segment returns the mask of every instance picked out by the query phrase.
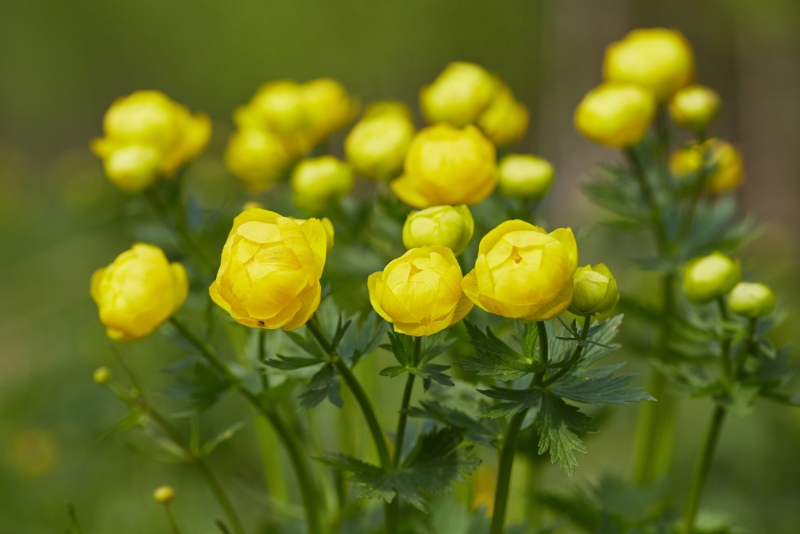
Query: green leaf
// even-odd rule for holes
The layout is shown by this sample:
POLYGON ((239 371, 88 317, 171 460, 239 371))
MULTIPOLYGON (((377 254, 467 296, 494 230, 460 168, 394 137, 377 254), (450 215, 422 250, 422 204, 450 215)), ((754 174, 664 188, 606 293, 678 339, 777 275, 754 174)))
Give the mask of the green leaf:
POLYGON ((550 390, 557 395, 581 403, 600 405, 607 404, 624 404, 648 400, 657 400, 644 392, 640 387, 627 386, 637 375, 614 375, 624 364, 613 365, 596 367, 589 369, 579 369, 575 372, 569 373, 550 386, 550 390))
POLYGON ((381 376, 394 377, 398 376, 408 371, 408 368, 404 366, 390 366, 381 370, 379 373, 381 376))
POLYGON ((578 464, 576 452, 586 453, 586 449, 577 434, 589 434, 597 432, 589 417, 581 413, 577 407, 569 405, 556 396, 549 392, 544 392, 538 417, 539 447, 538 451, 540 455, 549 451, 553 463, 558 462, 571 478, 574 473, 575 468, 578 464))
POLYGON ((340 390, 340 383, 338 375, 333 364, 327 362, 311 379, 304 391, 299 397, 301 406, 305 408, 311 408, 316 406, 327 398, 331 403, 340 408, 343 406, 340 390))
POLYGON ((433 420, 450 427, 456 428, 464 433, 464 440, 489 447, 493 447, 501 436, 501 427, 495 420, 477 418, 457 408, 450 406, 439 400, 424 400, 420 402, 421 408, 413 407, 408 410, 409 416, 433 420))
POLYGON ((539 405, 543 392, 541 388, 513 389, 492 386, 490 390, 477 390, 488 397, 505 401, 492 406, 480 416, 486 418, 495 419, 513 415, 532 408, 539 405))
POLYGON ((489 376, 505 382, 515 380, 535 371, 531 361, 527 361, 518 353, 494 335, 490 328, 486 328, 486 334, 470 322, 464 321, 470 337, 470 341, 475 348, 477 353, 459 361, 457 365, 465 369, 475 371, 481 376, 489 376))
POLYGON ((270 367, 283 370, 295 370, 321 364, 326 360, 322 360, 313 358, 295 357, 283 356, 278 354, 275 359, 266 360, 264 364, 270 367))
POLYGON ((223 394, 231 388, 232 384, 228 377, 221 374, 204 360, 195 356, 188 365, 183 365, 176 369, 176 383, 165 389, 165 394, 185 401, 187 406, 177 415, 186 416, 201 411, 206 410, 215 404, 223 394))
POLYGON ((359 326, 360 316, 356 315, 350 319, 351 323, 349 328, 343 334, 337 348, 338 355, 350 366, 353 367, 366 355, 374 351, 382 341, 386 330, 387 323, 384 321, 379 321, 376 313, 370 312, 359 326))
POLYGON ((201 448, 200 453, 201 456, 205 456, 211 453, 219 444, 232 438, 235 434, 237 432, 246 426, 250 422, 249 418, 248 420, 243 420, 230 426, 205 443, 201 448))
POLYGON ((426 391, 430 389, 432 380, 444 386, 453 386, 454 384, 449 375, 443 372, 451 367, 449 365, 426 363, 420 368, 409 370, 414 374, 422 378, 424 382, 423 387, 426 391))
POLYGON ((285 332, 294 343, 304 350, 307 354, 318 361, 325 361, 329 357, 325 350, 320 346, 318 341, 306 330, 305 335, 301 335, 296 331, 285 332))

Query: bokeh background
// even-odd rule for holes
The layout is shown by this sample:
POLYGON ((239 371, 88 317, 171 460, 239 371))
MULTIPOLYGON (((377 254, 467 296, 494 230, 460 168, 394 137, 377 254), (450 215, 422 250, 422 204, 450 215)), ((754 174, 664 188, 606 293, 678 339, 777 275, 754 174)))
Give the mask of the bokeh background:
MULTIPOLYGON (((713 130, 740 145, 748 179, 740 194, 745 209, 767 224, 764 234, 741 254, 748 274, 775 285, 792 323, 800 296, 796 282, 800 213, 800 3, 795 0, 528 0, 406 0, 398 3, 357 0, 235 1, 194 0, 86 1, 6 0, 0 3, 0 533, 62 533, 67 525, 64 501, 73 501, 87 533, 168 532, 168 525, 150 495, 157 485, 170 482, 180 493, 175 508, 189 533, 211 532, 215 507, 190 467, 157 464, 130 451, 123 439, 96 437, 125 412, 116 400, 91 382, 93 367, 115 362, 87 291, 90 274, 130 245, 131 235, 124 221, 130 199, 106 182, 99 163, 88 150, 88 140, 101 134, 102 115, 113 99, 138 89, 160 89, 192 109, 206 111, 214 121, 213 143, 192 170, 198 181, 236 186, 219 159, 232 125, 231 110, 248 100, 258 85, 271 79, 334 76, 363 101, 396 97, 416 106, 417 91, 452 60, 472 60, 498 73, 532 111, 532 127, 521 148, 552 160, 558 171, 557 183, 546 204, 551 224, 585 228, 600 215, 583 197, 578 186, 596 162, 614 160, 616 154, 589 144, 572 129, 572 111, 584 93, 599 82, 603 47, 636 26, 666 26, 681 29, 695 46, 699 82, 717 88, 726 106, 713 130)), ((712 473, 704 505, 754 532, 800 533, 800 413, 765 403, 752 417, 729 421, 712 473)), ((593 438, 572 482, 556 469, 546 472, 545 483, 562 486, 592 484, 604 471, 626 477, 630 468, 636 407, 622 407, 601 435, 593 438)), ((257 516, 264 499, 258 486, 261 467, 250 428, 211 457, 240 507, 257 516)), ((682 404, 676 459, 676 492, 685 487, 711 406, 706 400, 682 404)), ((123 349, 126 360, 157 393, 168 382, 161 369, 180 357, 160 336, 123 349)), ((611 245, 583 258, 625 265, 611 245)), ((384 394, 389 415, 397 397, 392 383, 384 394)), ((788 326, 776 334, 786 342, 800 337, 788 326)), ((635 282, 622 281, 622 292, 642 290, 635 282)), ((332 146, 341 151, 341 133, 332 146)), ((247 411, 230 400, 231 410, 247 411)))

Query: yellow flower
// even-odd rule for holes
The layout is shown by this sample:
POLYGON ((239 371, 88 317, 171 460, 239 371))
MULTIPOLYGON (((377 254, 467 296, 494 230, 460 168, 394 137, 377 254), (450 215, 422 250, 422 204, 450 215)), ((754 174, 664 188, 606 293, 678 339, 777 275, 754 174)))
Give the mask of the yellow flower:
POLYGON ((589 265, 576 269, 573 279, 574 283, 573 297, 568 309, 572 314, 585 317, 608 312, 614 308, 620 297, 618 292, 616 280, 610 270, 603 263, 593 266, 589 265))
POLYGON ((404 246, 409 249, 425 246, 444 246, 452 250, 455 255, 460 254, 468 244, 472 237, 474 230, 474 220, 468 208, 464 205, 457 206, 441 206, 428 208, 420 211, 412 211, 407 218, 402 230, 402 238, 404 246))
POLYGON ((250 209, 237 216, 222 252, 221 263, 216 279, 208 289, 212 300, 229 313, 237 322, 250 327, 293 330, 305 324, 317 309, 321 294, 320 280, 326 260, 327 236, 323 225, 318 219, 310 219, 302 223, 267 210, 250 209))
POLYGON ((238 108, 234 113, 234 121, 239 128, 258 128, 267 130, 281 135, 296 134, 307 129, 309 122, 305 107, 305 97, 302 85, 294 81, 288 80, 279 80, 266 83, 259 87, 256 93, 246 106, 238 108))
POLYGON ((93 379, 96 384, 101 385, 106 383, 110 380, 112 375, 111 371, 108 367, 102 366, 96 369, 93 374, 93 379))
POLYGON ((264 130, 252 128, 246 128, 237 131, 231 135, 224 156, 225 163, 229 170, 240 179, 246 190, 250 192, 259 192, 270 188, 278 179, 287 167, 290 161, 290 157, 282 140, 274 134, 264 130))
POLYGON ((607 82, 588 92, 576 110, 574 119, 577 130, 588 139, 600 144, 617 148, 625 148, 636 143, 644 137, 652 121, 656 111, 656 102, 651 92, 635 84, 607 82))
POLYGON ((515 99, 513 94, 508 87, 498 81, 498 87, 488 107, 477 119, 477 125, 491 142, 498 146, 505 146, 521 139, 524 135, 527 129, 529 121, 529 114, 526 106, 515 99))
POLYGON ((759 318, 769 315, 775 308, 776 297, 769 287, 760 283, 749 283, 741 282, 735 286, 728 296, 728 305, 734 313, 750 318, 759 318))
MULTIPOLYGON (((325 231, 327 240, 326 243, 326 250, 329 254, 334 245, 335 239, 335 233, 333 225, 331 221, 327 217, 323 217, 320 221, 325 231)), ((302 219, 293 217, 289 217, 294 220, 301 225, 307 222, 307 219, 302 219)))
POLYGON ((463 288, 466 295, 477 305, 487 311, 504 317, 525 319, 531 321, 543 321, 561 314, 569 306, 573 293, 573 277, 577 264, 577 247, 571 228, 558 229, 548 234, 541 228, 520 220, 505 221, 488 233, 481 241, 474 269, 464 277, 463 288))
POLYGON ((677 124, 686 128, 696 131, 701 131, 718 116, 721 104, 721 99, 715 91, 702 85, 691 85, 677 92, 670 101, 669 106, 670 115, 677 124))
POLYGON ((299 208, 313 212, 320 211, 332 202, 346 195, 354 186, 354 177, 352 169, 345 163, 332 156, 323 156, 315 158, 305 159, 296 166, 292 174, 291 183, 295 203, 299 208))
POLYGON ((604 78, 609 81, 634 83, 650 89, 659 101, 666 101, 677 91, 689 85, 694 77, 694 58, 691 46, 683 34, 675 30, 660 28, 632 30, 621 41, 613 43, 606 50, 603 70, 604 78))
POLYGON ((554 176, 553 166, 547 161, 536 156, 529 155, 509 154, 502 159, 498 167, 499 190, 504 196, 536 199, 544 196, 549 190, 552 184, 554 176))
POLYGON ((407 152, 415 131, 409 112, 402 104, 386 103, 378 103, 367 110, 364 116, 349 133, 345 142, 345 149, 347 160, 358 174, 366 178, 378 181, 388 181, 400 174, 407 152))
POLYGON ((182 306, 188 293, 188 283, 185 269, 179 262, 170 264, 160 247, 136 242, 131 249, 120 254, 109 266, 97 270, 92 276, 90 292, 99 309, 100 320, 106 327, 106 334, 114 340, 131 341, 143 338, 153 332, 182 306))
POLYGON ((705 304, 728 293, 741 280, 740 264, 721 253, 715 252, 707 256, 694 259, 686 264, 683 275, 683 289, 689 300, 696 304, 705 304))
POLYGON ((685 177, 696 177, 703 162, 704 156, 708 165, 712 170, 705 178, 705 188, 711 193, 722 193, 738 188, 742 183, 744 179, 743 163, 741 155, 730 143, 717 139, 709 139, 702 146, 695 144, 674 152, 670 160, 671 171, 680 178, 685 177))
POLYGON ((430 123, 446 122, 458 127, 462 127, 474 122, 490 103, 495 90, 495 79, 484 69, 476 64, 461 62, 455 62, 448 65, 430 86, 424 87, 420 93, 420 106, 425 119, 430 123))
POLYGON ((432 335, 458 322, 469 312, 473 305, 461 290, 462 272, 451 249, 440 246, 412 248, 399 258, 390 262, 382 272, 373 273, 368 280, 370 302, 377 313, 393 325, 394 331, 413 336, 432 335))
POLYGON ((414 138, 405 161, 404 174, 390 184, 393 191, 403 202, 418 208, 440 205, 477 204, 489 196, 496 186, 495 163, 495 147, 471 124, 462 130, 447 124, 438 124, 421 130, 414 138))
POLYGON ((304 106, 309 126, 309 134, 314 144, 343 127, 353 119, 358 111, 358 105, 349 95, 346 90, 338 81, 328 78, 321 78, 305 83, 303 87, 304 106))
POLYGON ((92 141, 91 147, 95 154, 102 159, 110 179, 123 190, 133 193, 142 190, 151 184, 157 176, 171 177, 183 166, 201 153, 209 141, 211 133, 211 123, 208 117, 202 114, 192 115, 187 108, 158 91, 137 91, 128 96, 116 99, 104 116, 104 137, 92 141))
POLYGON ((155 501, 160 504, 169 504, 173 502, 175 498, 175 493, 172 487, 164 485, 160 487, 155 490, 153 496, 155 501))

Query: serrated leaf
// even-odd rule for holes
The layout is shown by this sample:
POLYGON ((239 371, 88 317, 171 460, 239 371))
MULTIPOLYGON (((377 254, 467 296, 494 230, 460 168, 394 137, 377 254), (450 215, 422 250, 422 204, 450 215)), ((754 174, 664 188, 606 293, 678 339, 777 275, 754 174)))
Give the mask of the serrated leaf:
POLYGON ((499 425, 495 420, 477 418, 457 408, 448 405, 438 400, 424 400, 420 402, 421 408, 413 407, 408 410, 409 417, 427 418, 457 429, 464 433, 464 440, 489 447, 493 447, 500 436, 501 430, 499 425))
POLYGON ((316 406, 327 398, 331 403, 340 408, 343 406, 340 390, 340 381, 334 366, 327 362, 311 379, 304 391, 299 397, 301 406, 305 408, 311 408, 316 406))
POLYGON ((392 377, 398 376, 409 370, 404 366, 390 366, 381 370, 379 373, 381 376, 392 377))
POLYGON ((221 374, 202 359, 195 357, 191 366, 182 366, 181 371, 176 372, 176 383, 163 390, 165 394, 185 401, 187 406, 181 411, 179 415, 187 415, 208 409, 216 403, 220 397, 232 387, 232 383, 228 377, 221 374))
POLYGON ((443 372, 451 367, 449 365, 426 363, 420 368, 411 370, 412 373, 422 378, 427 382, 423 389, 428 390, 430 387, 430 381, 434 381, 445 386, 453 386, 454 384, 449 375, 443 372))
POLYGON ((467 370, 475 371, 481 376, 489 376, 505 382, 515 380, 533 372, 532 362, 527 361, 518 353, 494 335, 490 328, 486 328, 486 333, 482 332, 479 328, 470 322, 464 321, 470 337, 470 341, 478 352, 460 361, 455 364, 467 370))
POLYGON ((505 401, 492 406, 480 416, 483 417, 493 419, 509 416, 528 410, 539 405, 542 396, 543 390, 539 388, 516 389, 512 389, 500 387, 493 387, 488 390, 477 390, 488 397, 505 401))
POLYGON ((569 373, 550 386, 550 390, 557 395, 581 403, 600 405, 607 404, 624 404, 655 399, 646 393, 639 387, 627 386, 637 375, 614 375, 624 364, 613 365, 596 367, 589 369, 579 369, 573 373, 569 373))
POLYGON ((270 367, 283 370, 295 370, 318 365, 324 362, 324 360, 314 358, 294 357, 283 356, 278 354, 275 359, 266 360, 264 364, 270 367))
POLYGON ((383 340, 386 330, 386 322, 378 320, 377 316, 374 312, 370 312, 359 326, 359 316, 355 316, 351 319, 352 323, 343 335, 341 340, 338 345, 337 351, 340 357, 353 368, 364 356, 374 351, 383 340))
POLYGON ((597 432, 589 417, 581 413, 577 407, 569 405, 548 391, 541 397, 541 405, 537 422, 539 437, 539 455, 549 451, 553 463, 558 462, 571 478, 578 464, 576 452, 587 452, 577 433, 588 434, 597 432))

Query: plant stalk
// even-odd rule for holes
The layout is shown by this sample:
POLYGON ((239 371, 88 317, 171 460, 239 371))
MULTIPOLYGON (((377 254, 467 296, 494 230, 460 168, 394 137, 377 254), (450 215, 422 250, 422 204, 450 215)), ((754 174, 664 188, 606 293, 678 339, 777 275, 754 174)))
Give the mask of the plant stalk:
POLYGON ((706 435, 700 455, 695 466, 683 516, 683 526, 685 534, 691 534, 695 533, 694 526, 705 486, 726 414, 726 410, 720 406, 716 406, 706 435))

